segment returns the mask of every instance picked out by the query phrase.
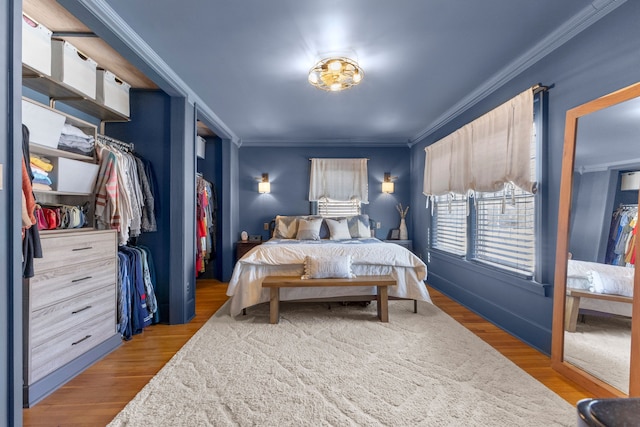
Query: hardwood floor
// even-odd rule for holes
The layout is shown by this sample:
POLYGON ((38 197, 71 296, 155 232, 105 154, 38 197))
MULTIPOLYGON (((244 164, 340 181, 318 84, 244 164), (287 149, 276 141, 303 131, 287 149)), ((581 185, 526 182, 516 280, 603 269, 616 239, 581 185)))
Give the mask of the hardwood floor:
MULTIPOLYGON (((104 426, 116 415, 209 318, 226 300, 226 284, 212 280, 199 280, 196 287, 196 316, 190 323, 183 325, 153 325, 88 369, 73 379, 64 386, 31 408, 23 410, 23 426, 104 426)), ((535 350, 436 291, 429 288, 432 299, 436 305, 527 372, 572 404, 583 398, 592 397, 586 390, 551 369, 549 357, 535 350)))

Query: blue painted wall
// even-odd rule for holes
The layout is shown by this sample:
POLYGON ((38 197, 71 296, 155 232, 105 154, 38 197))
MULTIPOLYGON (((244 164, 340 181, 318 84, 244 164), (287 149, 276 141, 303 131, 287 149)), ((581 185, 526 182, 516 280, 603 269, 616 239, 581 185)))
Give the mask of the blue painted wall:
MULTIPOLYGON (((541 159, 545 164, 547 172, 542 179, 540 190, 543 228, 540 237, 542 270, 539 283, 534 283, 432 250, 428 280, 429 284, 475 311, 504 329, 546 353, 550 353, 552 310, 553 301, 551 289, 555 267, 555 253, 559 191, 562 158, 565 116, 567 110, 593 99, 627 86, 640 80, 640 2, 629 1, 555 51, 423 141, 412 147, 411 168, 412 206, 424 205, 425 197, 421 194, 424 165, 424 147, 436 141, 483 114, 526 88, 540 82, 553 87, 548 93, 548 126, 546 155, 541 159)), ((418 209, 413 214, 414 244, 418 251, 426 252, 428 247, 427 230, 430 218, 426 209, 418 209)))
MULTIPOLYGON (((270 148, 256 147, 241 147, 239 151, 240 155, 239 180, 239 223, 240 231, 245 230, 250 234, 260 234, 265 241, 268 237, 268 231, 263 231, 263 223, 268 222, 278 215, 297 215, 310 213, 310 204, 308 200, 310 165, 309 158, 368 158, 369 192, 369 205, 363 205, 362 211, 381 224, 381 228, 376 231, 376 237, 385 239, 390 228, 398 228, 400 219, 395 207, 396 203, 408 204, 410 194, 409 165, 410 148, 396 148, 380 147, 374 148, 352 147, 274 147, 270 148), (396 177, 394 194, 383 194, 380 189, 385 171, 396 177), (264 173, 268 173, 271 184, 271 194, 261 194, 257 192, 258 182, 255 178, 260 177, 264 173)), ((410 219, 416 207, 410 207, 408 218, 410 219)))

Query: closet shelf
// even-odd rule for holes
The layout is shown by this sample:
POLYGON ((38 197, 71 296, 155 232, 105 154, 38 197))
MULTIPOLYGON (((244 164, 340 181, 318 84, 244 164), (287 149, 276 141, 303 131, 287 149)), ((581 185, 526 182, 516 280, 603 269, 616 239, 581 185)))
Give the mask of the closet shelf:
POLYGON ((34 143, 29 143, 30 151, 34 153, 39 154, 58 157, 63 157, 71 159, 93 162, 94 158, 93 157, 75 153, 50 147, 34 143))
POLYGON ((85 193, 69 192, 53 190, 41 190, 33 189, 33 192, 37 194, 48 194, 52 195, 73 196, 91 196, 95 193, 85 193))
POLYGON ((23 63, 22 68, 23 82, 24 86, 46 95, 52 100, 62 102, 78 110, 104 121, 121 122, 129 121, 129 117, 119 112, 99 103, 95 100, 87 97, 67 84, 57 81, 24 64, 23 63))

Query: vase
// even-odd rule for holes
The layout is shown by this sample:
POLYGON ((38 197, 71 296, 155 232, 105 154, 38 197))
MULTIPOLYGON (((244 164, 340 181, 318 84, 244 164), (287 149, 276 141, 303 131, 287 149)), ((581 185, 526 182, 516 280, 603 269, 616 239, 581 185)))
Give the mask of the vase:
POLYGON ((399 239, 402 240, 408 240, 408 233, 406 224, 404 218, 401 218, 401 220, 399 228, 399 239))

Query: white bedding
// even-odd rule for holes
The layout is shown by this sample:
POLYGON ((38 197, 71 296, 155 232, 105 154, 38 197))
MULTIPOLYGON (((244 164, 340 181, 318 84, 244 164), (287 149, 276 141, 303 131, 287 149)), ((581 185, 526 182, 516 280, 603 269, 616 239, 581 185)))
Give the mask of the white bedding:
MULTIPOLYGON (((397 281, 397 286, 389 288, 389 295, 399 297, 431 302, 428 292, 424 283, 427 275, 427 267, 418 257, 402 246, 371 238, 339 241, 322 240, 318 241, 305 241, 278 239, 272 239, 252 249, 236 263, 226 294, 231 297, 231 315, 235 316, 245 308, 260 303, 269 301, 269 290, 261 288, 262 279, 269 275, 302 276, 305 256, 351 256, 353 273, 357 275, 380 275, 391 274, 397 281)), ((376 287, 335 287, 283 288, 280 293, 280 300, 292 300, 349 296, 376 295, 376 287)))
POLYGON ((634 268, 597 263, 593 262, 574 260, 569 260, 567 267, 567 287, 569 288, 586 290, 597 293, 610 294, 632 297, 633 293, 634 268))

